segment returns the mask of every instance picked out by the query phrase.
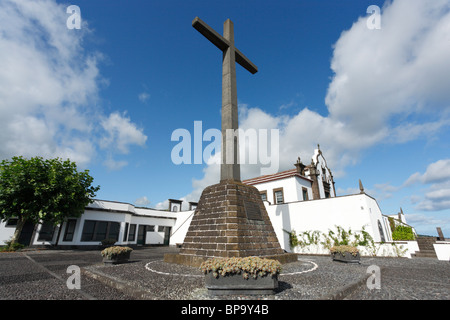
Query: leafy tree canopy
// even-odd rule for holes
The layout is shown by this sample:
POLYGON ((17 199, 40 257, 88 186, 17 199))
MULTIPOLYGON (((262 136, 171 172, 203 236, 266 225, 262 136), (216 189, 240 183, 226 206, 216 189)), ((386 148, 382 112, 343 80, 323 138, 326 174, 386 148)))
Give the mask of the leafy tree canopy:
POLYGON ((67 217, 79 217, 84 211, 85 206, 91 203, 96 193, 100 188, 91 186, 93 179, 89 174, 89 170, 78 172, 75 163, 69 160, 53 159, 45 159, 38 157, 27 159, 20 157, 13 157, 12 160, 3 160, 0 164, 0 219, 5 220, 12 217, 17 217, 20 222, 30 221, 37 224, 40 220, 49 221, 58 224, 63 222, 67 217))

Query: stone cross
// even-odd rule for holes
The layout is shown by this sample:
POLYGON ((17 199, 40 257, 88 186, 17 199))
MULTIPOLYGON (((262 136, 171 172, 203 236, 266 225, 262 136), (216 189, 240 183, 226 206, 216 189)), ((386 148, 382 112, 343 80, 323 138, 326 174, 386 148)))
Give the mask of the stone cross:
POLYGON ((228 180, 240 181, 240 167, 238 161, 239 154, 238 139, 235 133, 238 128, 237 94, 236 83, 236 70, 235 61, 254 75, 258 71, 257 67, 234 46, 234 29, 232 21, 228 18, 224 23, 223 37, 196 16, 191 25, 223 52, 222 89, 222 148, 221 181, 228 180))

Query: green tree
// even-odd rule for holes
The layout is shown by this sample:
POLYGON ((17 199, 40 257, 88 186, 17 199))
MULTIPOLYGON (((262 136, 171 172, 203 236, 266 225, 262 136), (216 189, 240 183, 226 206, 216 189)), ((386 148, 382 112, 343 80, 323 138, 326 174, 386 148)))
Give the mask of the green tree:
POLYGON ((91 186, 93 179, 87 170, 78 173, 75 163, 69 160, 53 159, 45 159, 38 157, 27 159, 20 157, 13 157, 11 161, 3 160, 0 164, 0 219, 5 220, 13 217, 18 218, 17 228, 12 239, 12 243, 17 242, 23 227, 26 221, 37 223, 41 221, 48 221, 56 225, 62 223, 67 217, 79 217, 84 211, 85 206, 91 203, 96 193, 100 188, 91 186))

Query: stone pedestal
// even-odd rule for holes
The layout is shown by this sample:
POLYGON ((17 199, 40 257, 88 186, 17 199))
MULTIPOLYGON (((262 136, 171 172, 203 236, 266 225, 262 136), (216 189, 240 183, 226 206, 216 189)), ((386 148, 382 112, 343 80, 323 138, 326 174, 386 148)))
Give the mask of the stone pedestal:
POLYGON ((216 257, 236 257, 259 256, 278 260, 282 263, 296 261, 298 257, 294 254, 285 254, 281 248, 259 192, 255 187, 246 185, 238 181, 230 180, 224 180, 218 184, 207 187, 203 192, 179 254, 166 255, 164 261, 196 266, 206 259, 216 257))

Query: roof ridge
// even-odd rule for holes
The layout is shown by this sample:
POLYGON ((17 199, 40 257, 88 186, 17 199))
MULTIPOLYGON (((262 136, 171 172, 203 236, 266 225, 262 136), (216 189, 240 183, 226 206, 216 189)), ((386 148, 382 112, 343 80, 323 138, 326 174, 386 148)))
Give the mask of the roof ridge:
POLYGON ((257 177, 247 179, 243 180, 243 182, 252 180, 266 178, 275 176, 290 173, 296 173, 296 168, 287 170, 272 174, 265 175, 257 177))

